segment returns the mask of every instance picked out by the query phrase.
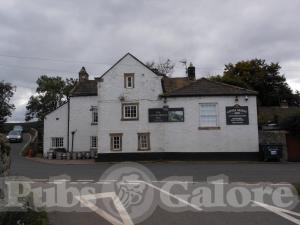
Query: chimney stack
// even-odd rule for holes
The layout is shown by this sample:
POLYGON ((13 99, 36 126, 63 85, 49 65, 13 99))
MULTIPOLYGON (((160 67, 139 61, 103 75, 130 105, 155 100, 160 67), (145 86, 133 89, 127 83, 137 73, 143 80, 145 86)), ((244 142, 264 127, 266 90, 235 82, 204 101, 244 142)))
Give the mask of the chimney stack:
POLYGON ((84 80, 89 80, 89 74, 86 72, 85 67, 82 67, 79 73, 79 82, 86 81, 84 80))
POLYGON ((187 69, 187 73, 189 81, 190 80, 195 80, 196 79, 195 74, 195 68, 191 62, 188 68, 187 69))

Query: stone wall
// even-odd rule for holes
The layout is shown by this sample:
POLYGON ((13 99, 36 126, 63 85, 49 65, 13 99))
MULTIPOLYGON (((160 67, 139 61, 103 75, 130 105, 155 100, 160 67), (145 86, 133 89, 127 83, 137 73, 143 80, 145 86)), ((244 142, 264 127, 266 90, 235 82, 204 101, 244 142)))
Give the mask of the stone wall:
POLYGON ((10 164, 10 146, 5 136, 1 134, 0 135, 0 177, 3 176, 7 176, 9 174, 10 164))
POLYGON ((281 131, 275 130, 277 131, 259 131, 259 143, 262 144, 279 144, 283 146, 283 158, 282 158, 285 162, 288 158, 287 150, 286 137, 286 131, 281 131))

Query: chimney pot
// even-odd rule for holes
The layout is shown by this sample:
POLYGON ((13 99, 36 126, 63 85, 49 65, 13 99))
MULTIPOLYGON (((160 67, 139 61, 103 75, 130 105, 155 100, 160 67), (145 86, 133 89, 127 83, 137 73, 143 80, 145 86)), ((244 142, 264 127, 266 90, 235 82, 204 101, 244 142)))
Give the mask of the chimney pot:
POLYGON ((189 81, 190 80, 195 80, 196 76, 195 78, 195 68, 191 62, 188 68, 187 69, 187 73, 189 81))

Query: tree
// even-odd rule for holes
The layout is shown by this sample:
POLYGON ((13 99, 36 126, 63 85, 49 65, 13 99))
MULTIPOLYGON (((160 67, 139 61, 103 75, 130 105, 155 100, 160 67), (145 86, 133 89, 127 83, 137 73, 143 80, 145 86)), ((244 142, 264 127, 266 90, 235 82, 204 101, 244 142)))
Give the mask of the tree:
POLYGON ((46 115, 54 110, 61 105, 68 101, 71 91, 76 84, 77 80, 73 79, 68 79, 64 80, 60 77, 49 77, 46 75, 41 75, 36 82, 38 86, 36 89, 37 94, 30 97, 30 98, 26 107, 27 113, 26 111, 25 119, 26 121, 30 120, 34 118, 38 118, 39 120, 43 120, 46 115))
POLYGON ((159 63, 153 62, 155 61, 150 62, 146 62, 146 64, 150 69, 156 73, 160 74, 161 75, 172 75, 173 71, 174 71, 175 63, 173 63, 170 59, 166 59, 166 60, 160 58, 158 62, 159 63))
POLYGON ((6 83, 3 81, 1 81, 0 84, 0 123, 2 123, 6 122, 7 118, 11 116, 12 114, 12 112, 15 108, 16 107, 12 104, 10 104, 10 101, 14 94, 14 88, 10 83, 6 83))
POLYGON ((290 116, 286 118, 282 121, 281 120, 280 126, 284 129, 288 130, 291 134, 298 136, 300 136, 300 113, 296 113, 296 114, 290 116))
POLYGON ((294 94, 293 92, 287 83, 284 75, 280 74, 281 66, 277 63, 273 63, 267 64, 265 60, 259 59, 254 59, 247 61, 241 61, 235 64, 230 63, 226 65, 222 76, 219 75, 211 77, 210 79, 233 85, 239 86, 245 88, 252 89, 258 92, 258 100, 261 105, 266 106, 278 106, 282 101, 286 101, 290 105, 300 105, 300 100, 299 93, 294 94))

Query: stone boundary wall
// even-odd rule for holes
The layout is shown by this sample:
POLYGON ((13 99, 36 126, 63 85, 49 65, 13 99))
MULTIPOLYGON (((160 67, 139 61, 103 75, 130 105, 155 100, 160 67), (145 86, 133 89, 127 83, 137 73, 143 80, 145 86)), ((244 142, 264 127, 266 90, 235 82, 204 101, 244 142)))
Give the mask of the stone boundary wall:
POLYGON ((5 136, 6 135, 0 134, 0 177, 4 176, 8 176, 9 175, 11 159, 10 158, 10 146, 5 136))
POLYGON ((259 131, 259 144, 279 144, 283 146, 283 155, 282 159, 285 161, 289 160, 288 159, 288 156, 286 140, 286 136, 287 132, 286 131, 276 130, 272 130, 268 131, 264 130, 260 130, 262 131, 259 131))

